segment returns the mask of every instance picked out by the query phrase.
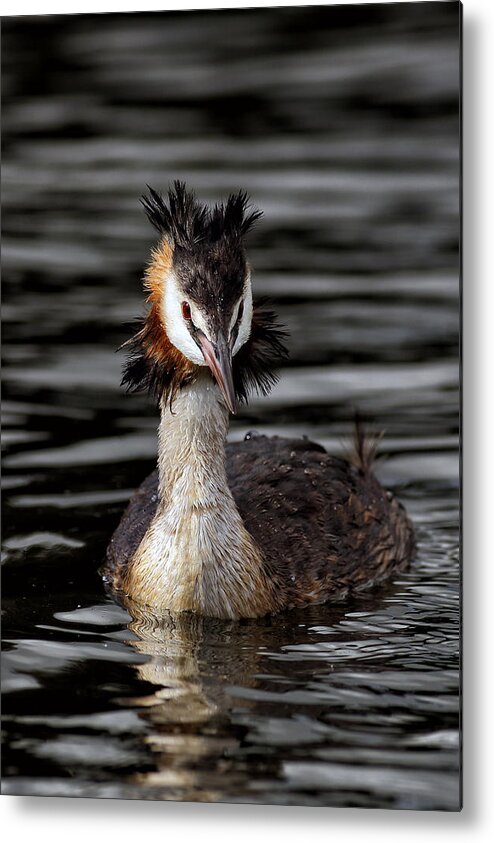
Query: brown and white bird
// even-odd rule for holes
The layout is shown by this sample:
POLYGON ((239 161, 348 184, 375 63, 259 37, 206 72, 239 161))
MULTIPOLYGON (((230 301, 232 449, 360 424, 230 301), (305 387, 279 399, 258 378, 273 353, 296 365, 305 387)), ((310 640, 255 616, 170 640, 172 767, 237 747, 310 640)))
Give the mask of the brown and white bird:
POLYGON ((159 400, 160 412, 158 467, 134 494, 108 548, 104 575, 114 588, 157 611, 188 611, 219 618, 256 617, 290 608, 344 598, 350 592, 369 588, 408 566, 414 550, 413 530, 401 504, 382 488, 372 472, 372 453, 358 432, 354 458, 348 461, 328 455, 322 446, 303 440, 258 436, 241 443, 226 443, 230 415, 253 389, 266 394, 277 379, 272 367, 286 356, 283 333, 273 313, 252 302, 251 271, 244 252, 243 238, 262 213, 249 209, 245 193, 231 194, 226 203, 209 208, 199 203, 184 184, 176 181, 166 200, 153 190, 142 200, 149 218, 161 235, 144 276, 149 308, 136 334, 127 344, 130 354, 122 380, 130 389, 146 389, 159 400))

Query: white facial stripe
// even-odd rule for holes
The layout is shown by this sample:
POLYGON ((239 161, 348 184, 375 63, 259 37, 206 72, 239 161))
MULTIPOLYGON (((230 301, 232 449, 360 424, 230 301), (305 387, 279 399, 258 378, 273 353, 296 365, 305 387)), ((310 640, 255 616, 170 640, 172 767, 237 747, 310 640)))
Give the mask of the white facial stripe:
POLYGON ((230 323, 229 329, 230 335, 233 330, 235 326, 237 321, 240 308, 243 301, 244 291, 241 297, 238 302, 233 311, 230 323))
MULTIPOLYGON (((182 312, 182 301, 187 300, 191 310, 192 323, 203 332, 207 338, 212 339, 204 316, 194 303, 184 297, 173 270, 167 277, 164 287, 164 293, 161 304, 163 318, 168 336, 173 345, 190 360, 197 365, 206 366, 207 364, 199 348, 191 336, 182 312)), ((243 313, 236 340, 231 354, 235 355, 250 337, 253 308, 251 281, 248 273, 243 297, 238 303, 234 311, 230 328, 230 332, 236 323, 240 306, 243 301, 243 313)))
MULTIPOLYGON (((242 299, 244 307, 242 317, 237 336, 232 353, 234 356, 247 341, 250 335, 253 310, 252 289, 251 285, 250 272, 247 277, 245 290, 243 299, 242 299)), ((235 310, 238 317, 238 309, 235 310)))
POLYGON ((193 302, 187 299, 191 310, 191 319, 194 326, 198 328, 209 338, 209 330, 207 326, 206 322, 201 312, 193 302))
MULTIPOLYGON (((173 345, 195 364, 205 366, 207 365, 201 352, 191 336, 182 313, 182 304, 184 297, 180 290, 174 273, 170 272, 166 280, 164 293, 161 305, 165 325, 168 336, 173 345)), ((192 320, 195 325, 206 333, 204 320, 198 310, 190 303, 192 320)))

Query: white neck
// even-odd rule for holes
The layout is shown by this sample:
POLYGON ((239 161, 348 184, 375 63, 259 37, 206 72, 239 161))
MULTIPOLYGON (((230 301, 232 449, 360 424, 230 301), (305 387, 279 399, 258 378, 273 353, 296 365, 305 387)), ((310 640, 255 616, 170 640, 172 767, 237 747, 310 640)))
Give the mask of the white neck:
POLYGON ((218 389, 210 377, 209 372, 205 370, 199 374, 195 383, 185 387, 179 392, 171 407, 162 408, 159 436, 159 449, 158 460, 160 509, 172 506, 204 508, 214 504, 225 503, 225 495, 235 507, 227 484, 225 466, 225 442, 228 430, 228 411, 221 401, 218 389))
POLYGON ((199 374, 195 382, 183 388, 174 400, 171 408, 163 407, 159 432, 159 499, 156 514, 134 558, 133 588, 145 602, 174 611, 191 610, 218 617, 233 617, 262 614, 268 610, 269 589, 262 571, 262 555, 244 525, 228 485, 225 466, 225 443, 228 427, 228 412, 210 375, 204 371, 199 374))

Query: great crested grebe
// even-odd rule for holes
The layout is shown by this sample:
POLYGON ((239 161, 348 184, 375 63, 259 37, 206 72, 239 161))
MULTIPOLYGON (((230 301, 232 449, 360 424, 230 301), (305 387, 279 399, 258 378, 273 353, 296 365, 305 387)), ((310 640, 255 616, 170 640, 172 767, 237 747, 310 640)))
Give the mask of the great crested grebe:
POLYGON ((122 382, 132 389, 147 389, 160 403, 158 466, 134 494, 108 546, 104 575, 114 588, 155 610, 188 611, 219 618, 256 617, 290 608, 344 598, 349 592, 371 587, 408 565, 414 550, 413 530, 402 506, 392 494, 384 490, 372 473, 372 451, 358 432, 354 458, 348 461, 328 455, 322 446, 303 440, 258 436, 237 444, 226 443, 229 416, 254 388, 266 395, 276 379, 272 366, 285 357, 284 335, 273 313, 253 303, 249 268, 243 249, 243 237, 262 213, 249 209, 245 193, 231 194, 226 203, 209 208, 199 203, 184 184, 176 181, 166 200, 152 189, 142 201, 148 216, 161 235, 144 276, 149 308, 136 334, 126 344, 130 352, 122 382))

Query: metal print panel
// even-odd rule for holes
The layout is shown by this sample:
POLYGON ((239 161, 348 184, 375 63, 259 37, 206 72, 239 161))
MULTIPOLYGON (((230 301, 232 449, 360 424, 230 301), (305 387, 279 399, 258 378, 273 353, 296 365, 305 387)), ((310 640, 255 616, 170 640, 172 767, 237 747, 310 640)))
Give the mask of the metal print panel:
POLYGON ((3 22, 4 518, 3 561, 3 794, 455 811, 460 809, 459 657, 458 368, 460 217, 460 6, 456 1, 150 13, 5 18, 3 22))

